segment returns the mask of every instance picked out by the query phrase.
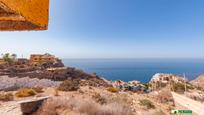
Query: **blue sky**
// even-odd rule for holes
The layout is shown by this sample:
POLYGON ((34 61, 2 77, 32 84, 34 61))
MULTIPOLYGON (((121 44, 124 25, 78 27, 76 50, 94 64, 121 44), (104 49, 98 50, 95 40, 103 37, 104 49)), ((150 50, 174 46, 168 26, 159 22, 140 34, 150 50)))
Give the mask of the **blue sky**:
POLYGON ((0 53, 11 52, 17 53, 20 57, 22 53, 26 57, 31 53, 43 53, 48 52, 56 55, 62 58, 204 58, 204 6, 204 0, 59 0, 51 0, 49 30, 38 32, 0 32, 0 53))

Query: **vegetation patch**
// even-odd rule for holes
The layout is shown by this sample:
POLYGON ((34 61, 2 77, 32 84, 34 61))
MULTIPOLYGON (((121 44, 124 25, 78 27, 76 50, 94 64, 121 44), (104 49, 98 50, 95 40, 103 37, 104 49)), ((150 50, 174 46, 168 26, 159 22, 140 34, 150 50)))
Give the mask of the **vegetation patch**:
POLYGON ((171 90, 178 93, 184 93, 185 89, 185 85, 181 83, 174 83, 171 90))
POLYGON ((79 80, 66 80, 62 82, 58 88, 58 90, 63 91, 77 91, 78 90, 80 85, 79 80))
POLYGON ((43 93, 44 92, 42 87, 36 87, 32 88, 36 93, 43 93))
POLYGON ((132 111, 131 111, 130 107, 125 106, 122 104, 117 102, 104 104, 100 104, 90 99, 82 100, 84 99, 72 98, 66 98, 58 97, 56 98, 48 99, 42 106, 35 114, 36 115, 54 115, 63 114, 58 110, 60 110, 67 114, 68 115, 133 115, 132 111))
POLYGON ((0 93, 0 101, 12 101, 14 99, 14 95, 12 93, 8 93, 2 92, 4 93, 0 93))
POLYGON ((119 89, 112 87, 107 88, 108 91, 114 93, 118 93, 119 91, 119 89))
POLYGON ((147 99, 142 99, 144 100, 140 100, 140 105, 141 105, 147 108, 148 109, 154 109, 155 107, 155 106, 151 101, 147 99))
POLYGON ((27 97, 36 95, 36 93, 33 89, 29 88, 24 88, 19 90, 15 93, 16 98, 17 97, 27 97))
POLYGON ((167 115, 161 110, 156 112, 155 111, 155 115, 167 115))

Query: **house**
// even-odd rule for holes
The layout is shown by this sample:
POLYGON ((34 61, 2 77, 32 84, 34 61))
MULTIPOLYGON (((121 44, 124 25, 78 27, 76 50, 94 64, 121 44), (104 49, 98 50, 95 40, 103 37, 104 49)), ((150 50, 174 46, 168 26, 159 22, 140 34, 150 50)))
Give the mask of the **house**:
POLYGON ((18 58, 16 62, 16 64, 21 65, 25 65, 29 64, 29 60, 25 58, 18 58))
POLYGON ((57 59, 56 57, 47 53, 45 54, 32 54, 30 57, 30 65, 32 65, 36 66, 41 65, 47 63, 52 63, 52 64, 56 63, 57 59))
POLYGON ((177 75, 171 74, 158 73, 154 75, 150 81, 149 84, 151 84, 151 86, 152 90, 153 90, 167 86, 167 85, 171 85, 173 83, 183 83, 187 82, 187 79, 184 79, 184 78, 177 75))
POLYGON ((181 83, 186 81, 184 78, 173 74, 166 74, 162 73, 159 73, 155 74, 152 78, 150 82, 156 82, 154 83, 159 82, 166 84, 172 82, 172 81, 178 83, 178 82, 181 83))
POLYGON ((5 59, 0 59, 0 65, 6 64, 8 62, 4 61, 4 60, 5 59))
POLYGON ((115 80, 112 84, 113 87, 118 88, 122 88, 126 83, 124 81, 118 80, 116 82, 115 80))

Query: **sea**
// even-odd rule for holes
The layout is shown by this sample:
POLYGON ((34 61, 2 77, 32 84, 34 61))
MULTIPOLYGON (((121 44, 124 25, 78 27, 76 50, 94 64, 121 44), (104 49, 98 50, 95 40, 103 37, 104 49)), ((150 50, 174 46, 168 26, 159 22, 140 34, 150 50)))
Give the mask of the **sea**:
POLYGON ((127 82, 128 81, 137 80, 142 82, 145 83, 149 82, 153 75, 157 73, 170 73, 178 75, 183 76, 185 75, 188 80, 192 80, 199 76, 199 75, 204 74, 204 59, 63 59, 64 64, 69 67, 74 67, 90 74, 95 73, 99 76, 109 80, 122 80, 127 82))

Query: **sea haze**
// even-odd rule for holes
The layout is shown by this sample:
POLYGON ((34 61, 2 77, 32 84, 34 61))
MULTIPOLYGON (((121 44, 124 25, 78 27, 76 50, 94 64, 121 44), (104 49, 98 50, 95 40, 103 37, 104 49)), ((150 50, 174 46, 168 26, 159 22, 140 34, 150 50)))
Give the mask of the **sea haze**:
POLYGON ((171 73, 181 75, 185 74, 188 79, 191 80, 195 78, 199 75, 204 73, 204 60, 200 59, 63 59, 63 61, 66 66, 73 67, 77 68, 89 73, 93 73, 95 72, 100 76, 105 78, 109 80, 124 80, 122 81, 138 80, 142 82, 148 82, 155 73, 171 73))

